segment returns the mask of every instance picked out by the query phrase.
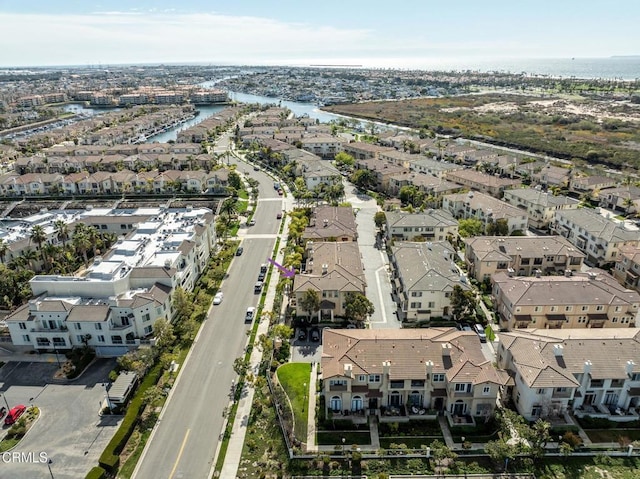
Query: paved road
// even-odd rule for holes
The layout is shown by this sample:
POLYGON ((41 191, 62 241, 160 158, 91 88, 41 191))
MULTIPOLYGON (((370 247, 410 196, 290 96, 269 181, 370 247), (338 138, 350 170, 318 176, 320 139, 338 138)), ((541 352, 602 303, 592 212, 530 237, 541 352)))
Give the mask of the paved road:
POLYGON ((351 183, 345 182, 346 201, 350 202, 357 211, 357 218, 358 242, 365 270, 365 276, 367 283, 367 297, 373 303, 375 311, 370 320, 371 327, 375 329, 392 328, 400 328, 401 324, 396 315, 396 305, 391 296, 391 287, 387 256, 385 252, 375 247, 376 228, 373 218, 378 209, 376 201, 368 196, 358 193, 356 189, 351 183))
POLYGON ((262 172, 255 172, 247 166, 241 166, 238 170, 246 172, 260 182, 260 198, 255 215, 256 225, 239 231, 244 251, 243 256, 235 257, 229 269, 229 275, 222 285, 224 296, 222 304, 213 307, 196 340, 144 452, 133 478, 138 479, 175 479, 208 478, 213 462, 223 425, 223 409, 230 404, 231 385, 236 376, 232 366, 234 359, 242 355, 247 339, 246 332, 249 326, 244 323, 245 308, 257 305, 260 296, 253 293, 253 287, 258 275, 259 267, 272 253, 279 222, 276 218, 277 212, 282 210, 282 202, 272 187, 272 180, 262 172))

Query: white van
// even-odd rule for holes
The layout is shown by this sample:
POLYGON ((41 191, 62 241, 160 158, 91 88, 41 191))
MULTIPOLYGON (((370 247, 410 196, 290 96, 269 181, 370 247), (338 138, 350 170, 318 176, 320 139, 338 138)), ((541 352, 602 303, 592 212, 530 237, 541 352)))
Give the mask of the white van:
POLYGON ((245 322, 251 322, 253 319, 255 312, 256 307, 248 307, 246 311, 245 320, 245 322))
POLYGON ((485 343, 487 340, 486 334, 484 328, 481 324, 477 323, 474 326, 474 330, 478 335, 479 338, 481 342, 485 343))

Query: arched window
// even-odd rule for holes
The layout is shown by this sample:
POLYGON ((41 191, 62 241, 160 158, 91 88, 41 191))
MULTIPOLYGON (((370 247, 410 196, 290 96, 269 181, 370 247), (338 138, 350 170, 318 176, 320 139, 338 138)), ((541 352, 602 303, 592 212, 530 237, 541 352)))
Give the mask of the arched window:
POLYGON ((335 412, 338 412, 342 410, 342 401, 341 397, 337 396, 333 396, 330 401, 330 409, 335 412))
POLYGON ((351 410, 354 411, 359 411, 363 409, 363 400, 361 396, 354 396, 351 401, 351 410))

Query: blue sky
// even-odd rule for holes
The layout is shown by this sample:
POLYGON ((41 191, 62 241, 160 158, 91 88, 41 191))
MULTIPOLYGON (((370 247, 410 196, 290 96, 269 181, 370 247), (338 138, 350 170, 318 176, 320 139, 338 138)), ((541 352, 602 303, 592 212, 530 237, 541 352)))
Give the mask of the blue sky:
POLYGON ((622 0, 615 3, 585 0, 484 0, 460 0, 449 2, 426 0, 367 1, 357 0, 261 0, 183 0, 171 2, 163 0, 119 0, 103 1, 81 0, 0 0, 1 66, 60 65, 131 63, 181 63, 192 62, 218 64, 361 64, 367 66, 400 67, 528 58, 589 58, 640 54, 640 1, 622 0))

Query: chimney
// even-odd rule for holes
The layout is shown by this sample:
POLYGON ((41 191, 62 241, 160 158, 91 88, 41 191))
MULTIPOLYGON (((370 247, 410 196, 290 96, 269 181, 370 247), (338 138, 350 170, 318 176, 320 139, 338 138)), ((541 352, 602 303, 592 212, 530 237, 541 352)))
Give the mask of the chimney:
POLYGON ((326 275, 328 272, 328 264, 322 264, 322 275, 326 275))
POLYGON ((450 357, 451 355, 451 351, 452 347, 450 343, 445 343, 443 344, 442 345, 442 356, 445 357, 450 357))
POLYGON ((347 377, 351 378, 352 376, 352 364, 348 363, 346 364, 344 364, 344 376, 347 377))
POLYGON ((390 370, 391 362, 387 360, 388 361, 383 361, 382 365, 383 367, 383 375, 387 377, 389 376, 390 372, 390 370))
POLYGON ((430 360, 425 362, 426 370, 426 375, 428 380, 432 380, 432 375, 434 363, 430 360))
POLYGON ((554 355, 557 357, 562 357, 563 355, 563 345, 561 344, 555 344, 554 347, 554 355))
POLYGON ((591 370, 592 362, 589 360, 588 360, 584 362, 584 367, 583 371, 585 375, 589 375, 591 370))
POLYGON ((633 360, 628 360, 630 361, 627 361, 625 369, 626 370, 626 374, 631 377, 632 376, 635 364, 633 360))

